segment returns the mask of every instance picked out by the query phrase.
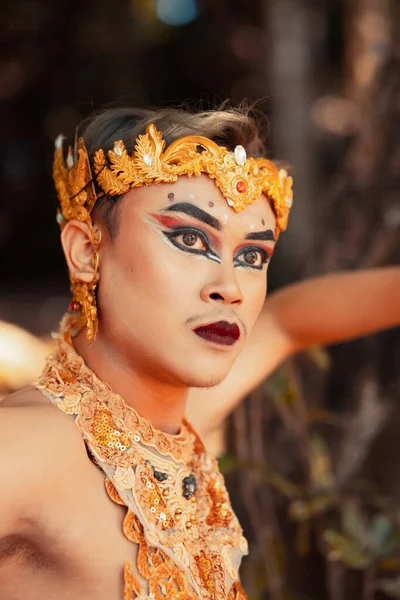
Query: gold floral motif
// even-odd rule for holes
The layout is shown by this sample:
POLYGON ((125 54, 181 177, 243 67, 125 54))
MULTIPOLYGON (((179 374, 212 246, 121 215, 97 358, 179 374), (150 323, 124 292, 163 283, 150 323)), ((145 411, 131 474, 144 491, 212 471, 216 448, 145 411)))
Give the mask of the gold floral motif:
POLYGON ((77 154, 73 158, 71 147, 68 152, 67 165, 64 161, 62 137, 57 138, 53 166, 53 178, 60 204, 60 213, 61 217, 57 219, 62 230, 68 221, 74 219, 91 224, 90 215, 97 198, 92 177, 89 159, 85 146, 81 138, 78 142, 77 154))
POLYGON ((130 564, 126 562, 124 569, 124 600, 134 600, 135 597, 140 595, 140 586, 136 578, 131 570, 130 564))
POLYGON ((134 485, 135 477, 134 471, 132 467, 127 468, 118 466, 115 471, 113 478, 116 486, 121 490, 127 490, 131 489, 134 485))
POLYGON ((99 445, 103 445, 112 448, 118 448, 124 451, 130 446, 130 437, 122 431, 115 425, 112 414, 110 411, 100 407, 95 409, 92 425, 92 432, 93 436, 99 445))
POLYGON ((170 529, 174 526, 174 520, 169 510, 165 497, 162 493, 153 475, 150 465, 146 464, 138 466, 136 471, 137 485, 140 486, 137 491, 142 501, 143 506, 146 506, 150 514, 153 518, 153 522, 163 530, 170 529))
POLYGON ((247 600, 247 597, 245 592, 239 581, 237 581, 232 584, 228 596, 228 600, 247 600))
POLYGON ((208 493, 212 503, 211 509, 206 519, 207 524, 214 527, 228 527, 232 518, 232 514, 226 492, 222 487, 221 482, 217 479, 211 479, 208 486, 208 493))
POLYGON ((105 479, 105 486, 107 493, 111 500, 115 502, 117 504, 126 506, 125 505, 125 504, 119 495, 113 484, 110 479, 107 476, 105 479))
POLYGON ((200 553, 194 556, 194 560, 198 571, 199 578, 205 591, 206 591, 207 598, 213 598, 215 591, 215 585, 213 573, 213 565, 210 559, 205 554, 204 549, 200 553))
POLYGON ((280 173, 273 163, 265 159, 247 158, 244 148, 238 147, 239 152, 244 156, 240 161, 238 157, 209 139, 201 136, 188 136, 177 139, 165 150, 165 143, 161 134, 154 125, 148 125, 145 134, 138 137, 132 157, 129 155, 122 141, 117 141, 107 155, 100 148, 94 155, 94 169, 99 185, 108 196, 125 194, 129 189, 151 184, 176 182, 181 175, 198 176, 204 173, 213 179, 231 207, 237 212, 243 210, 255 200, 263 192, 270 200, 277 218, 276 236, 286 228, 289 209, 287 198, 291 195, 292 180, 282 168, 280 173))

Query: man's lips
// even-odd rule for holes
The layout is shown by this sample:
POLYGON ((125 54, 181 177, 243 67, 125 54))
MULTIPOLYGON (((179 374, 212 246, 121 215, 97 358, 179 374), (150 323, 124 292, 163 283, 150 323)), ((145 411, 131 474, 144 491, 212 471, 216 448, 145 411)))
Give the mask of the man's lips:
POLYGON ((240 330, 237 324, 231 324, 226 321, 219 321, 217 322, 198 327, 193 330, 195 334, 203 339, 217 344, 228 345, 234 344, 240 338, 240 330))

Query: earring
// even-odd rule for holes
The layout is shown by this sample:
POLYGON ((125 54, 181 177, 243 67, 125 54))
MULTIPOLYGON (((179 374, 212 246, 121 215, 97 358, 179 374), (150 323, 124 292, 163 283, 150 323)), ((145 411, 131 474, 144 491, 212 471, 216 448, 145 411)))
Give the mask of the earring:
MULTIPOLYGON (((95 341, 98 328, 98 321, 96 300, 95 293, 97 285, 97 277, 99 265, 99 255, 96 249, 92 257, 92 264, 94 271, 92 282, 88 283, 72 280, 71 290, 73 295, 73 299, 70 305, 71 312, 81 312, 77 324, 77 332, 86 326, 86 336, 89 341, 95 341)), ((93 245, 98 246, 101 241, 101 230, 97 229, 93 232, 92 241, 93 245)))
POLYGON ((98 228, 96 227, 93 232, 92 235, 92 242, 94 246, 99 246, 102 238, 102 231, 98 228))

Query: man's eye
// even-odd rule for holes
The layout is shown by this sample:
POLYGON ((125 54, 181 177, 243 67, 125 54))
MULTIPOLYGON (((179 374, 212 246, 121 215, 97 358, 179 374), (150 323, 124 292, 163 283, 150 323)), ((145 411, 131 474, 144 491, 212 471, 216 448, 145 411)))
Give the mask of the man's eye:
POLYGON ((185 247, 197 250, 201 250, 208 251, 208 246, 199 234, 189 231, 190 232, 179 233, 173 236, 174 241, 179 244, 185 247))
POLYGON ((248 249, 241 253, 237 258, 237 264, 251 267, 261 269, 266 262, 268 262, 269 257, 267 253, 263 250, 259 249, 248 249))

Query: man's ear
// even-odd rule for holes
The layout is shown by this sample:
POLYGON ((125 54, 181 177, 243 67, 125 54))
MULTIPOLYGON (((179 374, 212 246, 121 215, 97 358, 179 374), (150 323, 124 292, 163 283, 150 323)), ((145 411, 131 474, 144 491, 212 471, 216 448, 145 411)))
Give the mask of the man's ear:
POLYGON ((87 283, 92 282, 95 275, 95 270, 93 266, 93 259, 96 249, 93 245, 93 241, 92 233, 88 225, 77 220, 71 220, 65 226, 61 234, 61 241, 66 260, 70 275, 75 279, 87 283))

